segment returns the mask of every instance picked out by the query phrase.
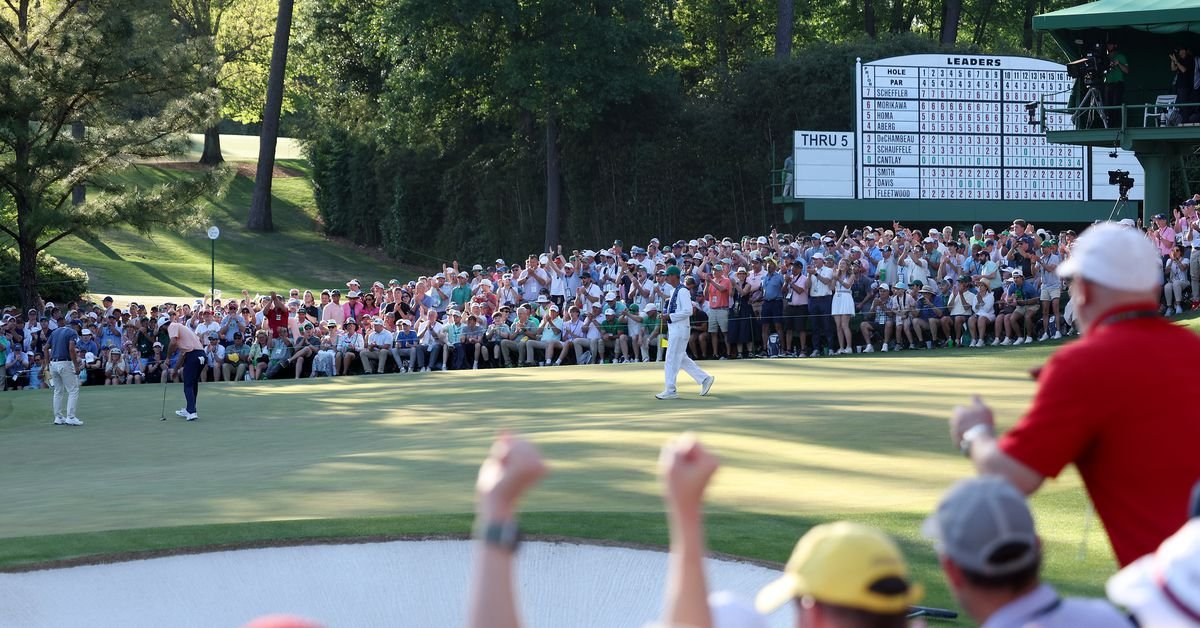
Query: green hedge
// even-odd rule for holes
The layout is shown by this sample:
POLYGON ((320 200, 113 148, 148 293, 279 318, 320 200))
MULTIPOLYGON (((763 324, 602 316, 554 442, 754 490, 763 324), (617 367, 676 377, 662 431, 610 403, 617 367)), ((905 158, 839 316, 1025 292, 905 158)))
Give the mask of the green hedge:
MULTIPOLYGON (((41 297, 44 301, 60 304, 79 299, 88 293, 89 278, 87 272, 81 269, 72 267, 43 252, 38 257, 37 271, 39 283, 38 290, 41 297)), ((12 249, 0 249, 0 305, 11 305, 20 304, 19 289, 19 259, 16 251, 12 249)))

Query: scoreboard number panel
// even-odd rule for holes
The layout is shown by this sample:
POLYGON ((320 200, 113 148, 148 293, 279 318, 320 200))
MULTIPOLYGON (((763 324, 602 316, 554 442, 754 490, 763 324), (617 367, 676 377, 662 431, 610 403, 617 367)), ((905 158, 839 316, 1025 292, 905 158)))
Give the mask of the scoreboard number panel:
MULTIPOLYGON (((1047 144, 1040 127, 1029 125, 1025 105, 1047 95, 1046 104, 1065 107, 1073 84, 1063 65, 1031 58, 933 54, 896 57, 858 65, 857 130, 858 198, 1053 201, 1085 201, 1090 181, 1085 148, 1047 144)), ((1047 123, 1051 130, 1071 128, 1068 115, 1049 115, 1047 123)))

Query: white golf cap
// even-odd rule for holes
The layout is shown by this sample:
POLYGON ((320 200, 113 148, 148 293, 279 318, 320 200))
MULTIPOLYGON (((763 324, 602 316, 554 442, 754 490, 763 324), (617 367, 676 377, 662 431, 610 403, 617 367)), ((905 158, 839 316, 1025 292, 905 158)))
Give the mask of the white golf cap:
POLYGON ((825 259, 825 257, 823 253, 816 253, 812 255, 812 259, 821 259, 821 260, 825 259))
POLYGON ((614 300, 617 298, 617 294, 614 292, 609 291, 605 296, 605 300, 614 300))
POLYGON ((1193 518, 1178 531, 1163 542, 1155 553, 1144 556, 1130 564, 1107 581, 1106 590, 1110 600, 1131 610, 1142 626, 1195 626, 1194 619, 1200 615, 1200 518, 1193 518))
POLYGON ((157 322, 159 326, 165 325, 169 323, 171 321, 170 320, 169 316, 160 316, 157 322))
POLYGON ((645 312, 650 312, 657 311, 657 305, 653 303, 648 303, 645 307, 645 312))
POLYGON ((549 259, 547 255, 543 254, 538 259, 538 260, 540 264, 544 264, 548 263, 549 259))
POLYGON ((613 308, 609 308, 604 311, 605 316, 611 316, 616 314, 615 310, 611 309, 613 308))
POLYGON ((1161 260, 1154 246, 1140 230, 1128 228, 1114 222, 1105 222, 1092 226, 1083 232, 1073 246, 1070 258, 1057 268, 1057 274, 1062 278, 1080 277, 1115 290, 1130 292, 1142 292, 1157 288, 1162 284, 1163 276, 1161 260))
POLYGON ((760 244, 767 244, 768 242, 767 238, 764 236, 759 236, 757 239, 757 243, 760 244))

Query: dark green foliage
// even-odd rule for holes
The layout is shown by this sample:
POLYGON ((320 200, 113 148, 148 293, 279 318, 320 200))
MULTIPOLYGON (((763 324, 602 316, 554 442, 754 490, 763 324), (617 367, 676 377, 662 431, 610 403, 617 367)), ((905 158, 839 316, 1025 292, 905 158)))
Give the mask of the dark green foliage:
MULTIPOLYGON (((862 15, 848 3, 796 3, 796 43, 790 60, 773 59, 775 1, 588 2, 573 8, 553 0, 526 3, 411 0, 379 8, 337 0, 305 17, 313 34, 305 58, 321 86, 312 96, 319 114, 309 126, 310 153, 317 176, 318 201, 330 232, 367 244, 381 243, 389 253, 411 262, 458 258, 464 262, 486 261, 493 253, 510 260, 542 246, 546 203, 544 122, 548 112, 561 115, 562 239, 568 249, 603 246, 616 237, 635 240, 758 233, 783 220, 771 200, 770 170, 781 166, 795 129, 838 130, 853 129, 855 61, 943 50, 937 21, 925 23, 927 3, 903 5, 916 16, 909 27, 891 27, 891 2, 877 2, 879 38, 862 37, 862 15), (555 24, 554 41, 537 27, 555 24)), ((1009 49, 1021 36, 1021 11, 1006 9, 986 18, 979 3, 967 2, 958 42, 968 42, 975 29, 996 34, 995 48, 1009 49)))
POLYGON ((35 263, 39 252, 67 235, 91 235, 120 224, 143 232, 192 224, 202 217, 192 204, 203 195, 222 189, 231 173, 217 170, 202 176, 145 189, 123 187, 111 176, 135 160, 178 154, 186 144, 185 133, 216 118, 215 92, 196 87, 208 84, 213 70, 212 48, 185 38, 168 18, 170 7, 168 0, 65 0, 52 3, 9 2, 0 7, 0 164, 0 232, 16 246, 20 260, 21 305, 30 306, 39 301, 35 263), (81 195, 84 186, 90 188, 85 200, 81 195))
MULTIPOLYGON (((87 293, 89 288, 89 276, 84 270, 66 265, 57 259, 44 252, 37 256, 37 278, 41 298, 46 301, 62 304, 79 299, 87 293)), ((0 249, 0 303, 8 304, 19 303, 19 261, 15 250, 0 249)))

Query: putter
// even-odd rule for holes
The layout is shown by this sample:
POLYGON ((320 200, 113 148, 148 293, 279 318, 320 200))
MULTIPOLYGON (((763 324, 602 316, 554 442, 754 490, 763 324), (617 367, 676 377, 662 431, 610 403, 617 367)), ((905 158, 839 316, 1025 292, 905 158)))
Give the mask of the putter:
POLYGON ((167 387, 166 385, 165 372, 163 375, 164 380, 162 388, 163 388, 163 392, 162 407, 160 417, 160 421, 166 421, 165 412, 165 407, 167 387))

